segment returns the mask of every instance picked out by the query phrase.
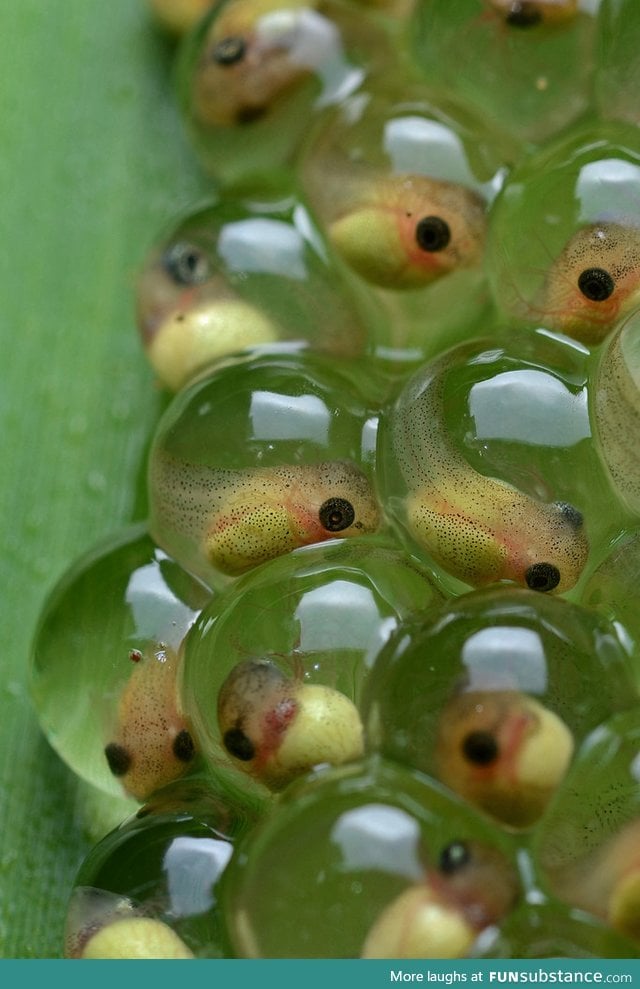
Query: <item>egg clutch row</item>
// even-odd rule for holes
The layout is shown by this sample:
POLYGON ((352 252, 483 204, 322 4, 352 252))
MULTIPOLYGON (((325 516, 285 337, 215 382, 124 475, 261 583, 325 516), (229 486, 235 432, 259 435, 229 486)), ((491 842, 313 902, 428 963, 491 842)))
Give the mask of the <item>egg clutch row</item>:
POLYGON ((473 0, 429 0, 399 19, 331 1, 317 7, 234 1, 205 19, 182 48, 179 77, 183 114, 201 161, 224 184, 216 202, 181 219, 149 260, 139 291, 139 322, 153 365, 169 388, 179 388, 198 366, 242 346, 300 338, 335 355, 372 353, 406 362, 424 360, 489 325, 491 334, 520 325, 565 333, 591 346, 600 343, 616 320, 637 305, 640 247, 635 209, 640 181, 638 113, 633 97, 640 71, 633 3, 534 4, 543 20, 526 31, 507 26, 494 8, 510 6, 473 0))
POLYGON ((584 606, 555 596, 502 585, 445 598, 429 570, 388 540, 368 536, 303 547, 261 566, 215 595, 168 557, 139 525, 78 563, 57 588, 42 618, 34 656, 33 688, 46 732, 64 759, 83 778, 115 793, 121 784, 146 806, 96 847, 79 873, 70 909, 67 952, 75 956, 134 956, 140 921, 145 954, 262 957, 458 957, 469 952, 516 956, 541 950, 635 956, 638 948, 606 928, 637 939, 634 847, 638 839, 638 682, 634 657, 613 624, 595 610, 614 606, 625 584, 617 578, 639 564, 638 539, 632 537, 587 583, 584 606), (69 696, 70 673, 85 689, 69 696), (542 912, 542 919, 528 908, 529 897, 542 912))
MULTIPOLYGON (((631 957, 640 954, 638 851, 640 844, 638 616, 634 593, 640 568, 640 315, 636 310, 640 280, 640 122, 625 81, 640 76, 640 18, 628 0, 424 0, 370 9, 337 1, 224 0, 190 30, 177 57, 180 100, 196 152, 220 184, 211 202, 181 218, 152 251, 138 282, 137 320, 151 365, 174 396, 154 433, 148 465, 148 520, 87 553, 59 582, 43 609, 32 650, 31 689, 45 735, 76 774, 109 794, 127 794, 144 806, 96 846, 80 869, 70 903, 65 951, 69 957, 631 957)), ((167 8, 178 20, 209 4, 187 0, 167 8)))

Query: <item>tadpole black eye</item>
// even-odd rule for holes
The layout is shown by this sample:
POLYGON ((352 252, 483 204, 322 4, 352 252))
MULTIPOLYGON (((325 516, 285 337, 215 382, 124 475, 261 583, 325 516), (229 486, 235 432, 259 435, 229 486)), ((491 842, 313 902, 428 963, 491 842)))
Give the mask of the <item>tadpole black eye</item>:
POLYGON ((189 762, 194 758, 195 752, 195 748, 193 740, 190 734, 187 730, 183 729, 176 736, 173 742, 173 752, 177 760, 185 763, 189 762))
POLYGON ((240 728, 236 727, 226 731, 223 737, 223 744, 229 753, 242 761, 249 761, 255 757, 255 748, 253 744, 246 734, 240 728))
POLYGON ((449 875, 464 867, 469 862, 471 857, 468 846, 463 841, 454 841, 443 849, 439 857, 439 870, 443 873, 449 875))
POLYGON ((178 242, 169 247, 165 253, 163 259, 164 268, 173 280, 179 284, 189 286, 203 283, 210 276, 210 268, 208 258, 201 249, 187 242, 178 242))
POLYGON ((537 563, 532 565, 525 571, 525 580, 528 587, 536 591, 547 592, 556 588, 560 582, 560 573, 557 567, 549 563, 537 563))
POLYGON ((540 23, 542 19, 542 15, 534 3, 524 1, 514 0, 504 21, 510 26, 526 28, 534 26, 540 23))
POLYGON ((609 298, 613 293, 615 289, 615 283, 613 278, 605 269, 597 268, 590 268, 584 270, 580 275, 578 279, 578 286, 582 294, 588 299, 595 302, 602 302, 609 298))
POLYGON ((117 743, 110 743, 105 747, 104 752, 109 768, 113 775, 118 777, 123 776, 129 771, 132 763, 132 757, 126 748, 117 743))
POLYGON ((466 759, 473 764, 482 766, 489 765, 495 761, 499 755, 499 745, 494 735, 487 731, 478 730, 469 733, 464 739, 462 745, 462 751, 466 759))
POLYGON ((223 39, 216 44, 212 53, 212 59, 218 64, 225 67, 238 63, 244 58, 246 51, 246 41, 240 36, 230 36, 223 39))
POLYGON ((441 251, 449 244, 451 237, 451 231, 447 222, 440 217, 436 216, 429 216, 421 218, 416 226, 415 237, 420 248, 427 252, 434 253, 441 251))
POLYGON ((319 512, 319 519, 322 526, 329 532, 339 532, 347 528, 352 525, 355 519, 355 512, 351 503, 345 499, 335 497, 327 499, 320 507, 319 512))

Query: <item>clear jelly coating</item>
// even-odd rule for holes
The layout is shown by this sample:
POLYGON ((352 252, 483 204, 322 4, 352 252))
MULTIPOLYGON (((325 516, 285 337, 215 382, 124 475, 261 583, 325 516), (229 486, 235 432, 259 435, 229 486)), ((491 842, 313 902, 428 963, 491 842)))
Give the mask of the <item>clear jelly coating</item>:
POLYGON ((640 227, 637 216, 637 201, 640 188, 640 131, 616 122, 602 122, 597 126, 580 126, 526 158, 512 171, 496 201, 492 214, 487 256, 489 275, 497 303, 505 313, 536 327, 541 325, 592 345, 601 342, 622 315, 638 305, 640 284, 640 227))
POLYGON ((237 840, 251 828, 260 814, 260 806, 217 791, 211 782, 183 781, 163 789, 155 798, 98 843, 83 862, 77 874, 69 903, 64 951, 67 957, 133 957, 131 939, 138 951, 148 950, 146 957, 159 957, 155 952, 186 950, 182 957, 225 957, 217 888, 237 840), (99 933, 102 943, 93 940, 99 933))
POLYGON ((638 443, 640 436, 640 313, 634 311, 607 341, 599 355, 591 397, 592 414, 599 452, 608 471, 617 495, 636 520, 640 511, 640 451, 638 443))
POLYGON ((640 785, 640 707, 636 706, 628 711, 614 715, 593 731, 583 742, 564 786, 555 799, 536 834, 534 851, 542 874, 549 887, 559 898, 604 920, 611 926, 640 944, 640 785))
POLYGON ((384 90, 373 85, 365 97, 356 94, 326 116, 306 145, 300 163, 304 189, 329 238, 351 270, 375 296, 390 318, 390 345, 429 354, 466 331, 470 322, 487 310, 488 298, 483 263, 488 207, 504 177, 507 151, 502 152, 500 134, 492 141, 474 115, 455 104, 434 102, 429 91, 412 81, 394 79, 384 90))
POLYGON ((76 774, 113 795, 124 791, 142 801, 156 789, 194 769, 199 760, 188 720, 177 707, 176 680, 178 650, 184 636, 211 593, 156 545, 142 526, 135 526, 99 546, 77 561, 53 589, 40 617, 31 655, 30 688, 43 730, 52 746, 76 774))
POLYGON ((619 636, 628 641, 628 647, 632 653, 636 680, 640 683, 640 615, 637 599, 637 588, 640 581, 640 531, 637 527, 624 533, 615 540, 607 553, 585 582, 580 598, 580 603, 597 612, 616 625, 619 636))
POLYGON ((499 821, 513 828, 527 828, 537 821, 564 780, 577 744, 613 711, 621 711, 638 702, 628 653, 607 621, 589 611, 566 601, 525 590, 498 587, 470 593, 445 604, 437 616, 405 623, 381 653, 367 682, 362 707, 369 747, 380 751, 384 756, 434 776, 499 821))
POLYGON ((600 118, 621 120, 637 126, 640 122, 640 110, 635 96, 640 80, 640 12, 636 0, 601 0, 598 15, 595 76, 594 83, 594 101, 600 118))
POLYGON ((212 372, 178 394, 157 427, 149 462, 150 532, 181 563, 213 585, 300 546, 332 538, 358 537, 378 530, 381 517, 370 477, 376 421, 358 391, 358 380, 365 380, 366 364, 336 365, 318 354, 247 355, 221 363, 212 372))
POLYGON ((251 346, 267 345, 284 340, 298 341, 338 357, 359 355, 369 348, 369 329, 362 312, 364 305, 337 270, 331 252, 300 199, 282 191, 252 198, 222 197, 180 219, 149 254, 137 284, 137 320, 148 358, 163 383, 177 391, 201 368, 219 358, 251 346))
POLYGON ((522 142, 522 150, 528 150, 531 143, 544 143, 579 118, 589 105, 591 76, 594 63, 595 12, 599 0, 560 0, 538 0, 516 4, 507 0, 417 0, 409 41, 417 68, 434 91, 456 95, 488 120, 507 129, 522 142))
POLYGON ((588 361, 586 351, 540 332, 529 335, 513 332, 506 336, 480 339, 458 345, 422 367, 408 380, 394 404, 380 415, 377 480, 381 502, 403 538, 457 580, 475 587, 506 579, 537 590, 564 594, 577 583, 587 560, 589 548, 608 540, 620 512, 593 446, 587 404, 588 361))
POLYGON ((210 14, 184 42, 178 67, 178 87, 181 106, 196 152, 205 168, 224 182, 236 182, 288 165, 315 117, 363 87, 369 75, 392 65, 393 43, 384 24, 372 15, 364 19, 360 10, 338 0, 286 0, 227 0, 214 6, 210 14))
POLYGON ((232 859, 222 885, 221 899, 233 947, 239 956, 261 958, 361 958, 453 958, 466 956, 482 930, 500 923, 519 899, 519 881, 506 837, 431 781, 399 766, 374 760, 367 763, 321 772, 287 789, 273 813, 262 821, 232 859))
POLYGON ((571 908, 553 899, 548 899, 541 903, 523 903, 505 918, 496 937, 487 937, 488 944, 484 945, 481 938, 474 957, 486 958, 517 959, 567 958, 571 959, 628 958, 638 957, 638 946, 597 919, 579 910, 571 908))
POLYGON ((425 612, 443 600, 431 576, 402 551, 371 539, 336 541, 315 547, 307 547, 258 568, 212 602, 215 606, 203 611, 186 642, 180 687, 183 708, 189 712, 198 744, 214 768, 225 760, 260 782, 277 789, 319 762, 339 764, 362 754, 362 725, 358 710, 364 682, 379 652, 404 619, 417 610, 425 612))

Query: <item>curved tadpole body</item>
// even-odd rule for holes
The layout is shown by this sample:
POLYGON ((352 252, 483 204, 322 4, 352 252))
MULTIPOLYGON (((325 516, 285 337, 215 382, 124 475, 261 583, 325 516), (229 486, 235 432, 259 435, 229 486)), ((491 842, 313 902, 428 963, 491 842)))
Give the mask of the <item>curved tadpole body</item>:
POLYGON ((615 223, 599 222, 582 227, 573 235, 549 270, 539 303, 531 308, 534 314, 548 319, 549 326, 588 344, 597 344, 603 340, 620 316, 636 305, 640 298, 640 228, 615 223))
POLYGON ((379 520, 378 508, 369 480, 352 461, 331 461, 315 464, 247 468, 243 470, 228 470, 193 464, 159 453, 151 464, 151 525, 161 543, 174 544, 179 559, 184 557, 197 573, 212 567, 227 575, 238 575, 265 561, 284 554, 297 547, 337 537, 359 536, 376 531, 379 520))
POLYGON ((421 287, 450 272, 481 264, 486 230, 486 206, 479 194, 461 185, 418 175, 394 175, 380 178, 348 183, 349 199, 327 228, 329 237, 348 263, 366 280, 381 287, 403 289, 421 287))
POLYGON ((230 0, 217 13, 204 40, 192 83, 193 110, 196 117, 204 126, 243 126, 262 118, 278 98, 313 73, 323 74, 323 67, 334 71, 344 60, 341 37, 338 28, 326 17, 314 9, 316 3, 297 0, 230 0))
POLYGON ((519 893, 518 880, 515 871, 502 855, 479 842, 453 841, 441 851, 437 865, 427 870, 423 883, 410 886, 384 909, 368 932, 362 951, 363 958, 460 958, 466 956, 479 933, 487 927, 496 924, 513 906, 519 893))
POLYGON ((194 743, 186 721, 178 710, 176 683, 178 658, 175 651, 160 645, 157 650, 144 653, 132 649, 128 661, 136 664, 119 698, 115 725, 104 751, 110 770, 120 781, 125 791, 138 800, 143 801, 155 791, 183 775, 192 765, 196 755, 194 743))
POLYGON ((593 400, 600 455, 607 467, 617 492, 627 507, 636 514, 640 508, 640 317, 636 314, 628 318, 607 344, 600 357, 593 396, 593 400))
POLYGON ((572 20, 578 15, 578 0, 486 0, 486 6, 510 27, 527 28, 542 25, 550 25, 561 24, 572 20))
POLYGON ((244 661, 233 669, 221 687, 218 699, 218 722, 224 748, 239 768, 273 789, 278 789, 321 762, 336 765, 358 758, 363 753, 363 729, 357 709, 350 699, 335 689, 319 684, 305 683, 302 676, 286 676, 274 662, 265 659, 244 661))
POLYGON ((514 827, 528 827, 538 819, 564 777, 573 755, 574 743, 571 731, 556 714, 531 697, 514 690, 488 691, 473 690, 457 694, 443 709, 439 724, 435 755, 438 777, 460 795, 504 823, 514 827))
MULTIPOLYGON (((407 526, 415 538, 446 571, 472 586, 480 586, 504 579, 513 580, 534 590, 564 592, 575 584, 586 562, 589 548, 581 513, 571 505, 563 502, 546 503, 536 500, 504 481, 483 475, 474 470, 451 443, 446 426, 444 392, 446 379, 452 360, 451 352, 431 363, 410 381, 391 412, 389 442, 407 487, 404 509, 407 526)), ((477 341, 470 348, 456 348, 457 360, 480 353, 477 341)))

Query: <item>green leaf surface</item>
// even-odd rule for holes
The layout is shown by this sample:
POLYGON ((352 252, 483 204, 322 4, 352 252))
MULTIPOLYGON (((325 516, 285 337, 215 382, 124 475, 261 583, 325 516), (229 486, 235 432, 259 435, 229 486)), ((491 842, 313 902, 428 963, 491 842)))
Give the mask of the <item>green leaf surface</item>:
MULTIPOLYGON (((181 128, 171 88, 172 49, 154 30, 142 0, 21 0, 0 5, 0 31, 5 45, 1 62, 0 171, 2 250, 0 257, 2 297, 0 340, 2 450, 1 503, 2 635, 0 698, 0 956, 5 957, 59 957, 66 902, 74 875, 89 847, 88 822, 97 830, 122 809, 102 806, 68 771, 41 736, 26 688, 29 649, 37 617, 46 594, 68 565, 82 552, 129 520, 145 516, 144 468, 146 448, 165 398, 147 367, 135 332, 133 295, 134 275, 149 245, 175 213, 203 197, 208 188, 191 155, 181 128)), ((82 683, 71 683, 69 691, 82 690, 82 683)))

